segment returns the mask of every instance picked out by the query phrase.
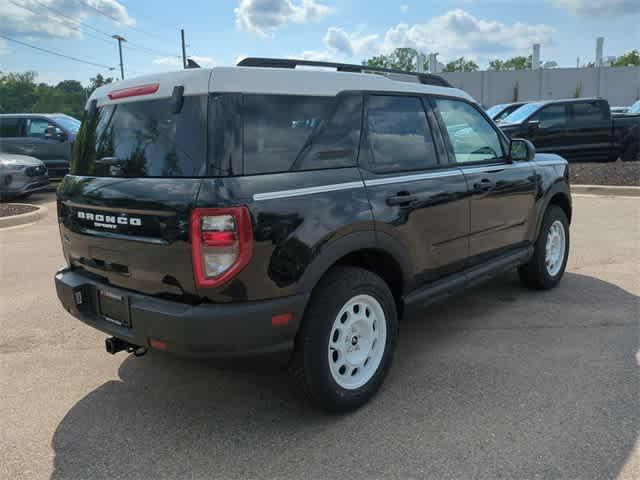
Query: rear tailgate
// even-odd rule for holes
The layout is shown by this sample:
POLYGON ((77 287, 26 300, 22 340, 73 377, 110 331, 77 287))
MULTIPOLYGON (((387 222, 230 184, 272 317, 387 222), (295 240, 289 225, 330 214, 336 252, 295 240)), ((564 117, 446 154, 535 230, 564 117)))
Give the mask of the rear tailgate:
POLYGON ((70 265, 104 278, 112 285, 145 293, 183 300, 196 293, 192 268, 189 234, 189 212, 195 201, 200 184, 199 179, 125 179, 67 176, 59 188, 59 218, 62 244, 65 257, 70 265))
POLYGON ((64 253, 71 266, 98 276, 112 285, 145 293, 188 302, 196 298, 189 237, 189 214, 195 204, 202 179, 206 174, 207 81, 210 73, 193 71, 164 74, 121 82, 99 88, 92 96, 76 139, 70 173, 58 189, 58 205, 61 236, 64 253))

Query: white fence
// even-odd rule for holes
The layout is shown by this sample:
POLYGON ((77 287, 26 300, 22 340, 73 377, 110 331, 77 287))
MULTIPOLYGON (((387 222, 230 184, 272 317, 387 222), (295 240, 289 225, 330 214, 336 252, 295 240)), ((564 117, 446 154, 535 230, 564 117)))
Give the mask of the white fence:
POLYGON ((568 68, 508 71, 452 72, 439 73, 454 86, 463 89, 485 106, 516 101, 530 101, 542 99, 553 99, 583 97, 604 97, 613 106, 627 106, 640 99, 640 67, 602 67, 598 68, 568 68))

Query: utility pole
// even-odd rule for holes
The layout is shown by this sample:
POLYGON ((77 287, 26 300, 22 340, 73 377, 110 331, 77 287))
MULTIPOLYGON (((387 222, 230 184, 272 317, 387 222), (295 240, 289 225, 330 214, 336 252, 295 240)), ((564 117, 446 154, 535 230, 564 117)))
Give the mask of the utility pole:
POLYGON ((188 67, 187 63, 186 54, 185 40, 184 33, 184 29, 180 29, 181 35, 181 44, 182 52, 183 68, 187 68, 188 67))
POLYGON ((122 47, 122 42, 126 42, 125 38, 121 36, 116 34, 116 35, 111 36, 118 41, 118 46, 120 63, 121 79, 124 80, 124 70, 123 66, 122 47))

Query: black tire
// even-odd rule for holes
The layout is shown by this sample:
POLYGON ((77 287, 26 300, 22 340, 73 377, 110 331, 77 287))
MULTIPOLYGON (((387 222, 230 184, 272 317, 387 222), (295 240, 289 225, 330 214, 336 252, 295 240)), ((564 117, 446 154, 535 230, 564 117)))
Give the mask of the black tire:
POLYGON ((550 205, 546 210, 542 225, 537 239, 534 245, 534 254, 529 262, 518 269, 519 276, 522 283, 527 287, 542 290, 550 289, 556 286, 563 276, 567 263, 570 245, 569 223, 565 212, 558 205, 550 205), (555 221, 559 221, 562 225, 564 229, 565 241, 565 248, 561 266, 558 272, 552 275, 548 271, 545 260, 547 236, 551 227, 555 221))
POLYGON ((328 412, 339 413, 351 411, 361 406, 371 399, 380 387, 391 365, 398 333, 398 321, 394 298, 387 284, 377 275, 367 270, 351 267, 333 267, 323 278, 314 290, 304 317, 302 327, 297 337, 296 346, 290 370, 298 385, 314 405, 328 412), (384 313, 387 334, 381 360, 375 372, 365 384, 358 388, 350 389, 344 388, 336 382, 330 369, 329 345, 332 328, 341 309, 356 295, 369 295, 379 303, 384 313))

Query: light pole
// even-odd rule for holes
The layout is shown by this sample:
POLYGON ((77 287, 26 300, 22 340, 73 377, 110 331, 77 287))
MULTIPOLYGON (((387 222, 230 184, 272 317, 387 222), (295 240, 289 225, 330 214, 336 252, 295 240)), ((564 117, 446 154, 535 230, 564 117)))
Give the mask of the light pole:
POLYGON ((124 70, 123 66, 122 47, 122 42, 126 42, 125 38, 121 36, 116 34, 116 35, 111 36, 118 41, 118 46, 120 63, 121 79, 124 80, 124 70))

